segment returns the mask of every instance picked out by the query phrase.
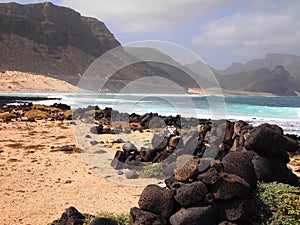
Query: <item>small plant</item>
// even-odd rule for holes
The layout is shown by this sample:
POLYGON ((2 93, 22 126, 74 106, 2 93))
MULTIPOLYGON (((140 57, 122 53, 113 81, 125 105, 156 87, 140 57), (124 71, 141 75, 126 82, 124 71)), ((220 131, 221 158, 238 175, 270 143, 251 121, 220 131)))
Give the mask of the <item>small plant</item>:
POLYGON ((299 187, 296 187, 285 184, 273 182, 274 183, 259 183, 255 193, 255 200, 257 208, 257 213, 254 224, 283 225, 300 224, 300 191, 299 187))
POLYGON ((143 170, 139 171, 138 172, 141 177, 148 178, 163 178, 164 176, 164 172, 161 163, 154 163, 147 166, 145 166, 143 170))
POLYGON ((95 216, 88 216, 85 220, 84 225, 89 225, 92 221, 93 219, 98 218, 107 218, 115 220, 120 225, 129 225, 130 221, 130 218, 128 214, 117 214, 106 212, 102 212, 100 213, 99 213, 95 216))

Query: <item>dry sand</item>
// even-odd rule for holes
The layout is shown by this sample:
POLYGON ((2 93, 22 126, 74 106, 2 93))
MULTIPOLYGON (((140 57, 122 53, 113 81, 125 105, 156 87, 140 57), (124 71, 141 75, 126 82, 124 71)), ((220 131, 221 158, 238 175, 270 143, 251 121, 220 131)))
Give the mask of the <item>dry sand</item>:
POLYGON ((207 88, 203 90, 198 88, 189 88, 188 91, 189 94, 206 95, 243 95, 247 95, 264 96, 275 96, 274 94, 262 92, 251 92, 240 90, 232 90, 216 88, 207 88))
POLYGON ((58 218, 67 207, 74 206, 82 212, 93 214, 103 211, 117 213, 128 213, 130 208, 137 205, 138 199, 143 187, 139 187, 122 185, 109 181, 102 177, 95 171, 91 167, 84 159, 81 153, 77 153, 67 154, 60 151, 52 151, 51 146, 59 147, 59 146, 75 144, 72 126, 67 122, 61 122, 39 121, 34 123, 22 122, 18 122, 0 123, 0 201, 0 225, 23 224, 28 224, 37 225, 46 224, 58 218))
POLYGON ((27 73, 15 71, 7 71, 4 73, 0 73, 0 92, 23 92, 27 93, 36 92, 77 92, 77 87, 70 84, 64 81, 52 78, 46 76, 27 73))

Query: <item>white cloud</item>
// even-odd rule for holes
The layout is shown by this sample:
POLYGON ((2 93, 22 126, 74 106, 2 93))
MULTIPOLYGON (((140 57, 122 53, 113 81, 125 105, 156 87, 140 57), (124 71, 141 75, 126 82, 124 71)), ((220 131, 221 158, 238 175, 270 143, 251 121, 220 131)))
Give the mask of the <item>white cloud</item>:
POLYGON ((260 57, 268 53, 273 52, 300 53, 300 1, 283 1, 282 3, 276 4, 269 4, 267 8, 265 3, 260 5, 258 4, 252 9, 245 12, 241 11, 221 18, 220 19, 208 22, 201 27, 200 34, 192 39, 192 43, 194 47, 210 49, 208 48, 220 49, 227 48, 227 55, 234 55, 244 57, 260 57))
POLYGON ((148 32, 162 32, 175 30, 185 25, 207 17, 217 15, 218 11, 234 4, 237 0, 221 0, 223 1, 215 0, 75 0, 62 0, 60 5, 68 6, 80 12, 84 15, 96 17, 108 24, 117 32, 137 33, 148 32))

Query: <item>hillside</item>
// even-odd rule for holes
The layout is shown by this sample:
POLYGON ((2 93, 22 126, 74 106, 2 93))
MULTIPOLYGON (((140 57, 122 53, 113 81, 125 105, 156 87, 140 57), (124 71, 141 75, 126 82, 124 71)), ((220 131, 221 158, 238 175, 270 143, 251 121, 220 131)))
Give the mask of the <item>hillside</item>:
POLYGON ((77 12, 69 8, 57 6, 50 2, 23 5, 15 3, 0 3, 0 71, 15 71, 28 72, 32 74, 41 74, 77 85, 81 81, 81 88, 94 91, 111 92, 119 92, 130 84, 133 91, 139 92, 176 93, 176 91, 189 90, 189 88, 200 89, 199 85, 206 88, 216 88, 215 76, 225 93, 243 93, 260 92, 278 95, 298 95, 300 83, 300 56, 296 56, 284 54, 269 54, 263 59, 255 59, 245 63, 235 63, 223 71, 211 69, 215 77, 207 69, 206 65, 199 62, 189 65, 182 65, 171 57, 156 49, 148 48, 134 48, 122 47, 111 32, 107 28, 104 23, 94 18, 84 17, 77 12), (106 52, 117 48, 110 56, 106 58, 88 72, 92 75, 83 80, 82 75, 97 58, 106 52), (154 78, 156 77, 163 78, 165 82, 154 78), (193 77, 200 78, 196 82, 193 77), (278 65, 284 66, 274 69, 278 65))
MULTIPOLYGON (((99 91, 99 83, 106 82, 102 91, 113 92, 118 92, 130 83, 141 78, 157 76, 172 80, 175 84, 169 84, 161 85, 159 90, 166 94, 171 88, 169 87, 178 85, 186 89, 197 86, 193 80, 189 78, 187 69, 174 62, 173 66, 165 63, 153 62, 139 62, 140 54, 145 55, 145 48, 140 53, 138 48, 132 52, 125 52, 118 42, 104 24, 96 19, 81 16, 78 12, 68 8, 58 6, 48 3, 42 3, 22 5, 14 3, 0 3, 0 70, 5 71, 18 71, 42 74, 68 82, 72 84, 77 85, 86 69, 100 56, 109 50, 119 47, 112 55, 101 62, 102 67, 98 70, 93 72, 93 76, 90 76, 88 81, 84 84, 84 88, 95 91, 99 91), (111 68, 121 68, 108 80, 104 80, 111 68), (138 62, 134 64, 126 66, 127 62, 138 62)), ((148 49, 147 54, 151 52, 172 61, 170 57, 152 49, 148 49)))
POLYGON ((300 91, 300 82, 290 75, 290 73, 282 66, 276 66, 273 70, 267 69, 269 68, 264 68, 249 72, 242 72, 233 74, 225 75, 215 74, 220 84, 220 86, 226 90, 235 90, 251 92, 261 92, 268 93, 276 95, 283 95, 292 96, 299 95, 300 91))
POLYGON ((0 69, 3 71, 10 70, 14 70, 44 74, 74 83, 78 82, 79 78, 78 74, 82 74, 89 65, 99 56, 108 50, 120 45, 103 23, 93 18, 82 17, 78 12, 71 9, 54 5, 48 2, 44 3, 22 5, 15 3, 0 3, 0 69))

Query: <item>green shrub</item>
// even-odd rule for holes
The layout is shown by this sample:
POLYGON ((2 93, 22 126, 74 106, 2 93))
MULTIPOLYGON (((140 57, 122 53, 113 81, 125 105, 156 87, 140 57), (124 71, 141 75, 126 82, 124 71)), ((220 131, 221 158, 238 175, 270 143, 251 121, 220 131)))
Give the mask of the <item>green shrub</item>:
POLYGON ((257 209, 257 214, 255 217, 254 224, 278 225, 287 225, 300 224, 300 191, 299 187, 295 187, 285 184, 273 182, 274 183, 259 183, 257 188, 255 192, 255 201, 257 209))
POLYGON ((99 217, 112 219, 118 222, 119 225, 129 225, 130 221, 130 218, 128 214, 117 214, 106 212, 100 212, 102 213, 98 213, 95 217, 93 216, 89 216, 91 217, 86 218, 84 225, 89 225, 92 221, 95 218, 99 218, 99 217))

